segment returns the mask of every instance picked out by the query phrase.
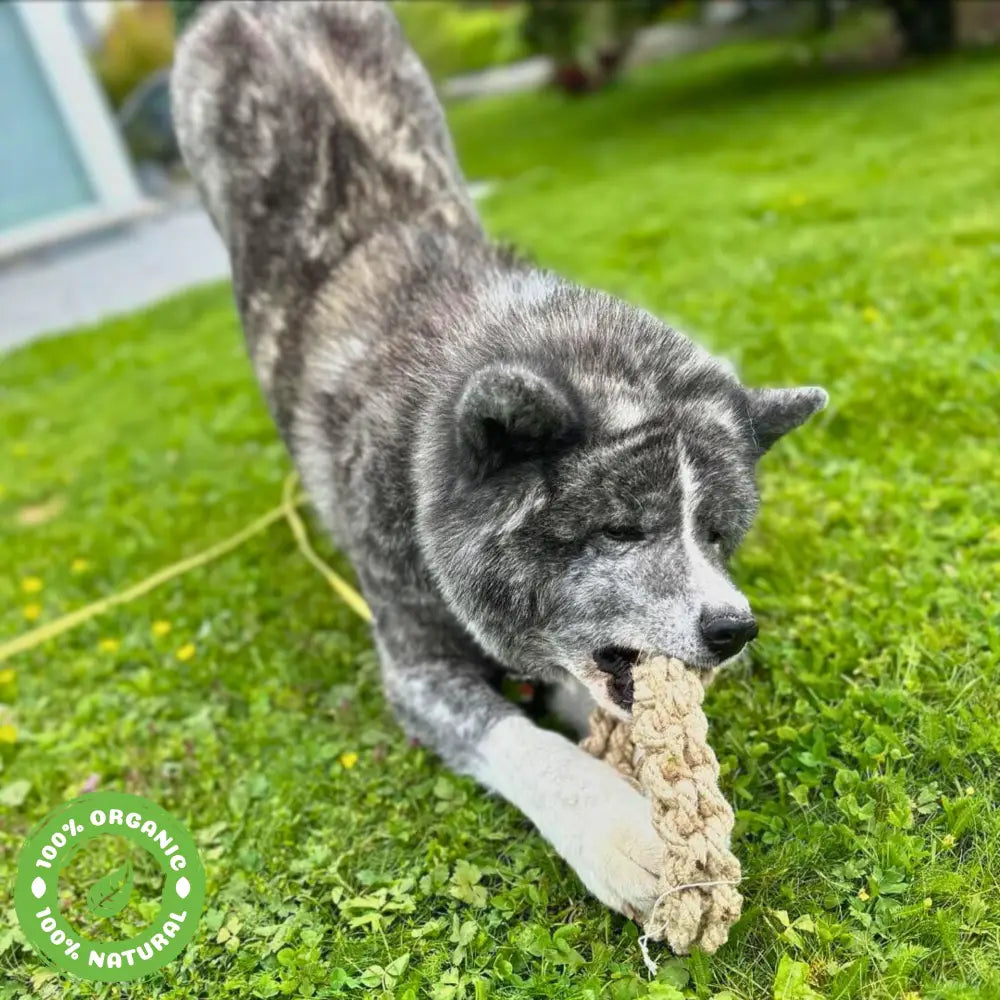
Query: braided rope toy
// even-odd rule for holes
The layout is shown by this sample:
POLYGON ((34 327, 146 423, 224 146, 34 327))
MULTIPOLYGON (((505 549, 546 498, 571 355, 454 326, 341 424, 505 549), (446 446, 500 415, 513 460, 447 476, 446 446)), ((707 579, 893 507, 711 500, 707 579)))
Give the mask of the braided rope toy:
POLYGON ((598 708, 590 719, 590 732, 581 745, 589 754, 605 761, 638 786, 653 802, 653 825, 664 844, 659 895, 646 922, 641 943, 646 964, 655 970, 646 950, 645 939, 665 940, 675 954, 687 954, 695 946, 712 953, 727 940, 729 928, 739 917, 743 899, 735 887, 741 880, 740 864, 729 848, 735 813, 719 789, 717 760, 707 741, 708 722, 702 708, 705 687, 712 675, 688 669, 681 661, 660 656, 642 659, 633 669, 634 696, 631 726, 598 708))

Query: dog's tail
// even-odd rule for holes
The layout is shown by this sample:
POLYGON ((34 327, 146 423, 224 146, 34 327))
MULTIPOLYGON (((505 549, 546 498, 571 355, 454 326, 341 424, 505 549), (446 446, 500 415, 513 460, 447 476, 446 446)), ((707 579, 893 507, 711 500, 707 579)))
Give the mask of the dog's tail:
POLYGON ((205 3, 179 42, 171 84, 174 119, 183 157, 229 250, 238 299, 262 293, 274 300, 309 291, 301 282, 324 280, 353 247, 381 228, 436 207, 465 225, 474 219, 439 103, 424 68, 405 40, 392 11, 382 2, 225 2, 205 3))

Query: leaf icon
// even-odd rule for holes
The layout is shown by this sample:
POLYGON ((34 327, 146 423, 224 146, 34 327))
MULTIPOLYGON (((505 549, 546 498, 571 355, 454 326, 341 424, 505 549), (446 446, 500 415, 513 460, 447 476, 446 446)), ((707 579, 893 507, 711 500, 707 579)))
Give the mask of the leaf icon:
POLYGON ((116 915, 127 905, 133 889, 133 875, 131 862, 127 859, 124 864, 92 885, 87 894, 87 904, 91 913, 98 917, 110 917, 116 915))

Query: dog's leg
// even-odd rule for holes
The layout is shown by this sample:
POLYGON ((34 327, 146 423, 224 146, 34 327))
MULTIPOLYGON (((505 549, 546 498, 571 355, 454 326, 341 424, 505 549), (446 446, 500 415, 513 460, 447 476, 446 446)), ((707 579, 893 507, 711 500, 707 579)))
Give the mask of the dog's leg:
POLYGON ((561 735, 539 728, 519 713, 496 720, 477 745, 476 777, 518 807, 571 866, 590 891, 605 904, 639 921, 650 913, 658 893, 657 883, 663 846, 652 827, 650 803, 609 766, 593 758, 561 735))
POLYGON ((554 715, 579 738, 583 738, 588 732, 590 715, 596 707, 595 701, 584 685, 574 677, 567 674, 566 678, 552 686, 546 702, 546 709, 554 715))
POLYGON ((520 809, 571 866, 589 890, 605 904, 637 920, 649 913, 655 900, 661 844, 652 826, 650 803, 613 770, 556 733, 538 728, 489 686, 485 675, 471 661, 451 657, 418 655, 412 644, 399 642, 400 632, 393 643, 378 635, 386 692, 404 729, 438 751, 452 768, 472 775, 520 809))

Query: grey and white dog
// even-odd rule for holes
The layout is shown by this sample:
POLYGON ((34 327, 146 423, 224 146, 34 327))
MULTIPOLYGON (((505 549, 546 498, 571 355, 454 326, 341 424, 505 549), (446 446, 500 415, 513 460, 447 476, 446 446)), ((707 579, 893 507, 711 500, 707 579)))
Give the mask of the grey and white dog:
POLYGON ((747 600, 729 580, 724 566, 755 515, 757 459, 779 438, 825 405, 822 389, 748 390, 727 366, 646 312, 528 265, 489 241, 469 199, 433 87, 388 7, 380 3, 299 2, 206 4, 179 44, 172 85, 174 113, 183 155, 231 257, 235 293, 254 367, 271 411, 322 521, 351 558, 371 608, 387 696, 405 730, 523 810, 598 898, 632 917, 647 914, 656 896, 658 845, 646 801, 617 775, 556 733, 538 728, 496 689, 504 674, 552 682, 626 716, 631 704, 630 670, 640 651, 660 651, 707 669, 735 656, 757 632, 747 600))

